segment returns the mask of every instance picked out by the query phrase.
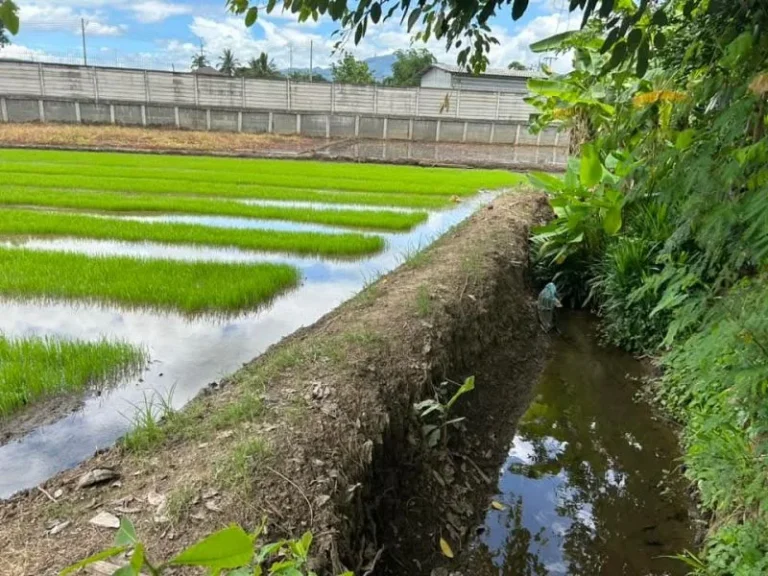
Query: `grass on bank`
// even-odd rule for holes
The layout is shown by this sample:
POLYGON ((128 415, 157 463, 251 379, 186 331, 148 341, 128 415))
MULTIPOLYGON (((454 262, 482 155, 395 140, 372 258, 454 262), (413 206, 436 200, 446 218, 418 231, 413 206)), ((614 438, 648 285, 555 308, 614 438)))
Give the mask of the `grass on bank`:
POLYGON ((300 280, 300 271, 288 265, 264 263, 254 264, 238 264, 203 262, 182 262, 166 260, 145 260, 122 257, 89 257, 81 254, 42 252, 0 247, 0 295, 23 300, 35 298, 65 300, 76 300, 117 305, 133 308, 146 307, 176 311, 187 314, 209 313, 230 314, 255 309, 280 293, 297 285, 300 280))
POLYGON ((250 205, 238 201, 203 198, 158 196, 142 194, 129 194, 116 192, 60 191, 43 188, 0 187, 0 204, 14 206, 33 206, 114 212, 137 212, 171 214, 188 214, 224 216, 287 221, 380 230, 406 231, 428 219, 426 212, 401 212, 382 210, 356 210, 318 209, 294 207, 250 205))
POLYGON ((89 387, 111 384, 138 369, 147 359, 145 351, 123 342, 112 342, 105 339, 95 342, 61 340, 53 338, 30 337, 13 339, 0 335, 0 417, 5 417, 38 400, 61 393, 81 391, 89 387))
POLYGON ((285 160, 228 158, 137 154, 10 149, 0 151, 0 166, 9 171, 19 171, 24 168, 19 164, 14 168, 12 163, 48 163, 48 167, 38 166, 37 170, 55 173, 70 164, 76 174, 80 170, 98 170, 102 173, 134 168, 127 176, 158 174, 166 178, 238 182, 278 186, 338 190, 426 194, 472 194, 482 188, 497 188, 513 186, 523 181, 523 176, 501 170, 473 170, 449 168, 427 168, 408 166, 285 160))
POLYGON ((172 180, 147 180, 126 178, 50 176, 43 178, 30 174, 4 174, 0 186, 2 190, 24 187, 42 188, 59 191, 83 190, 120 192, 161 195, 204 197, 212 198, 291 201, 309 202, 331 204, 350 204, 415 208, 445 208, 451 204, 451 196, 391 194, 385 194, 362 192, 331 192, 318 190, 255 186, 237 186, 213 183, 178 183, 172 180))
POLYGON ((0 236, 31 237, 67 237, 134 242, 155 242, 160 243, 214 246, 289 253, 341 257, 351 257, 374 253, 383 250, 385 243, 382 237, 351 233, 337 234, 218 228, 201 225, 158 222, 151 223, 77 214, 18 209, 0 209, 0 236))

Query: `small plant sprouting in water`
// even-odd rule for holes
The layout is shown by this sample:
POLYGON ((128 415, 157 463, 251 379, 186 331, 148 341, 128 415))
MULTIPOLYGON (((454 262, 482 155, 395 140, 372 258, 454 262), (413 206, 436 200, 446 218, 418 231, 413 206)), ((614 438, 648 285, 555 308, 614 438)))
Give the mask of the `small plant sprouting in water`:
MULTIPOLYGON (((74 573, 91 564, 123 554, 130 553, 130 561, 115 572, 121 576, 140 576, 143 571, 153 576, 163 576, 175 568, 184 566, 202 568, 211 576, 257 576, 268 575, 291 576, 316 576, 315 572, 307 568, 309 553, 313 537, 308 531, 298 540, 282 540, 263 544, 258 541, 265 533, 266 519, 252 535, 236 524, 213 533, 187 548, 171 559, 160 564, 153 563, 148 557, 145 545, 139 540, 132 522, 123 517, 113 547, 93 555, 64 569, 61 576, 74 573)), ((345 572, 342 576, 353 576, 352 572, 345 572)))
POLYGON ((447 395, 449 384, 458 384, 447 380, 441 384, 434 398, 429 398, 413 405, 417 415, 422 422, 422 433, 429 447, 434 448, 442 441, 443 445, 447 444, 449 427, 459 426, 464 419, 463 417, 450 419, 450 411, 460 397, 464 394, 475 389, 475 381, 474 376, 469 376, 447 402, 443 403, 439 397, 447 395))

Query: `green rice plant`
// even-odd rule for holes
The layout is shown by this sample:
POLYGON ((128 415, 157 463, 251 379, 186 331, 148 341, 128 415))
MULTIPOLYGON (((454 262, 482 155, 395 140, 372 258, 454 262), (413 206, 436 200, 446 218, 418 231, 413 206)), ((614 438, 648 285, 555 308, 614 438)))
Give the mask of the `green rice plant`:
POLYGON ((385 243, 382 237, 351 233, 341 234, 328 234, 309 232, 289 232, 262 230, 230 229, 191 224, 121 220, 77 214, 18 209, 0 209, 0 234, 8 236, 72 237, 135 242, 151 241, 160 243, 217 246, 255 250, 341 257, 348 257, 374 253, 384 249, 385 243))
POLYGON ((6 416, 38 400, 61 393, 81 391, 89 387, 111 384, 139 369, 147 359, 146 351, 124 342, 103 340, 92 342, 44 337, 12 338, 0 335, 0 417, 6 416))
POLYGON ((426 212, 401 212, 385 210, 364 210, 317 209, 282 206, 269 206, 251 205, 236 201, 204 198, 159 196, 144 194, 130 194, 118 192, 102 192, 67 190, 53 190, 45 188, 17 187, 0 187, 0 204, 16 206, 41 206, 83 210, 93 210, 113 212, 135 212, 173 214, 195 214, 253 218, 269 220, 281 220, 297 222, 382 230, 409 230, 428 219, 426 212))
POLYGON ((215 182, 239 182, 291 187, 339 190, 427 194, 471 194, 482 188, 491 189, 515 186, 523 180, 523 176, 500 170, 474 170, 328 162, 260 159, 244 159, 137 154, 26 150, 0 150, 0 163, 43 163, 60 165, 47 169, 54 173, 65 165, 73 165, 83 170, 102 170, 95 175, 101 176, 105 167, 110 171, 131 168, 138 170, 126 174, 131 177, 159 173, 164 177, 201 180, 208 178, 215 182), (222 172, 226 180, 217 179, 222 172), (191 172, 192 175, 184 176, 183 172, 191 172))
POLYGON ((122 257, 91 257, 79 254, 40 252, 0 247, 0 295, 17 299, 41 298, 48 299, 71 299, 112 304, 128 307, 147 307, 172 310, 187 314, 211 313, 232 314, 255 309, 280 293, 297 285, 300 279, 300 272, 289 265, 264 263, 254 264, 239 264, 204 262, 182 262, 167 260, 145 260, 122 257))
POLYGON ((233 199, 261 199, 285 201, 300 201, 331 204, 351 204, 419 208, 445 208, 452 204, 448 195, 426 195, 384 194, 369 192, 335 192, 307 189, 296 189, 251 185, 243 186, 215 183, 179 183, 173 180, 146 180, 128 178, 48 176, 44 178, 29 174, 6 174, 3 179, 5 183, 0 187, 5 188, 9 186, 17 187, 22 186, 60 190, 83 190, 125 192, 160 195, 215 197, 233 199))

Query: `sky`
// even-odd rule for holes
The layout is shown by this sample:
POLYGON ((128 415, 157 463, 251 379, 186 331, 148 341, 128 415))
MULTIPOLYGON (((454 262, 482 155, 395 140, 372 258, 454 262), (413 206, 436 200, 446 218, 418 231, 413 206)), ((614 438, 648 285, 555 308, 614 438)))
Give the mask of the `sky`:
MULTIPOLYGON (((193 55, 203 49, 214 66, 224 48, 231 48, 242 63, 266 51, 279 67, 309 68, 311 42, 314 67, 327 67, 340 56, 333 50, 338 37, 332 35, 338 26, 327 18, 298 24, 294 14, 280 12, 279 6, 269 15, 262 14, 251 28, 245 27, 243 18, 227 13, 224 0, 195 2, 188 0, 135 0, 131 2, 102 0, 17 0, 20 10, 21 29, 10 45, 0 50, 0 57, 82 63, 81 18, 84 22, 88 64, 187 71, 193 55)), ((531 53, 528 47, 532 42, 579 25, 579 18, 567 12, 567 0, 532 0, 522 20, 513 23, 509 8, 495 17, 491 27, 500 44, 493 47, 489 55, 492 67, 506 67, 513 59, 536 66, 541 56, 531 53)), ((425 46, 420 42, 415 42, 396 17, 384 23, 369 27, 366 37, 356 47, 351 40, 344 47, 361 59, 389 54, 398 49, 425 46)), ((455 64, 456 51, 446 53, 443 42, 430 41, 427 46, 441 63, 455 64)), ((561 55, 552 63, 554 68, 562 70, 569 68, 569 56, 561 55)))

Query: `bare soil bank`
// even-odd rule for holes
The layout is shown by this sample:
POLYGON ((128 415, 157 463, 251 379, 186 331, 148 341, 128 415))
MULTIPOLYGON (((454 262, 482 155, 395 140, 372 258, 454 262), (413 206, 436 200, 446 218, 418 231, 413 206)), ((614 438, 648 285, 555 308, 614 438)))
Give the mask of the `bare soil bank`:
POLYGON ((5 575, 52 574, 68 564, 110 545, 114 532, 88 523, 100 511, 130 516, 153 557, 163 559, 210 532, 235 521, 251 529, 268 515, 273 536, 314 531, 316 568, 324 573, 337 573, 344 567, 361 574, 371 569, 403 574, 427 573, 440 559, 436 539, 443 535, 458 551, 487 492, 486 478, 498 464, 496 433, 502 443, 527 402, 529 390, 538 376, 547 342, 540 332, 527 279, 528 228, 546 219, 549 212, 544 197, 520 193, 503 196, 424 252, 312 326, 283 341, 169 420, 161 439, 149 453, 138 454, 118 447, 97 455, 79 467, 51 479, 39 490, 30 490, 0 504, 0 555, 5 575), (477 389, 463 402, 473 432, 443 455, 425 450, 419 442, 419 424, 412 416, 412 403, 431 395, 431 386, 447 378, 458 380, 469 374, 477 375, 477 389), (76 489, 77 480, 95 468, 112 468, 120 479, 93 487, 76 489))

